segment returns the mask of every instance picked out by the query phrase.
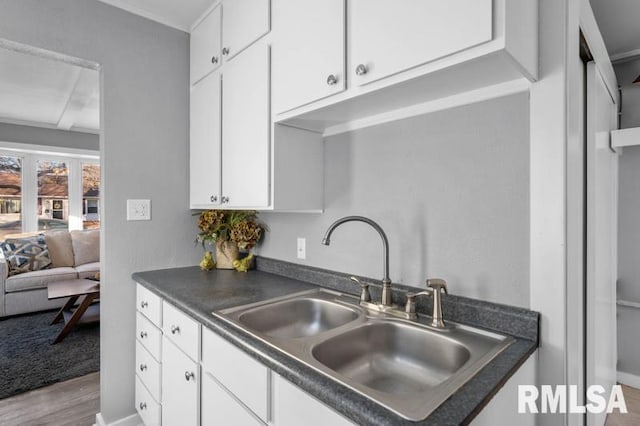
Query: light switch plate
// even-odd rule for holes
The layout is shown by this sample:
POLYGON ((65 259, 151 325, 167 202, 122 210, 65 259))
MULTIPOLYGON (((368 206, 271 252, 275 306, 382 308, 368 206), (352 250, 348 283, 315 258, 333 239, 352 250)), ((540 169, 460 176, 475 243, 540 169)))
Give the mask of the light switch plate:
POLYGON ((151 201, 143 199, 128 199, 127 202, 127 221, 138 221, 151 220, 151 201))

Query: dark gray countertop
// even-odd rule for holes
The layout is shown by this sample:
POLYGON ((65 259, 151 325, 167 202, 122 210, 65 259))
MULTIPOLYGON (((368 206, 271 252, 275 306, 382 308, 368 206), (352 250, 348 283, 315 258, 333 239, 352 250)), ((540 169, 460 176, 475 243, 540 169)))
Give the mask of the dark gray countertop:
MULTIPOLYGON (((517 340, 498 356, 422 422, 411 422, 288 355, 259 340, 240 329, 214 316, 211 312, 316 288, 318 279, 327 287, 351 293, 356 289, 349 283, 347 275, 260 257, 257 262, 258 269, 245 273, 223 270, 204 272, 197 267, 177 268, 135 273, 134 280, 157 294, 285 378, 357 423, 371 425, 463 424, 471 421, 482 408, 537 347, 538 314, 531 311, 454 296, 444 296, 443 307, 446 319, 514 336, 517 340)), ((394 284, 394 301, 402 303, 407 286, 394 284)), ((417 309, 427 313, 430 306, 426 303, 417 309)), ((376 297, 376 282, 372 280, 372 296, 376 297)))

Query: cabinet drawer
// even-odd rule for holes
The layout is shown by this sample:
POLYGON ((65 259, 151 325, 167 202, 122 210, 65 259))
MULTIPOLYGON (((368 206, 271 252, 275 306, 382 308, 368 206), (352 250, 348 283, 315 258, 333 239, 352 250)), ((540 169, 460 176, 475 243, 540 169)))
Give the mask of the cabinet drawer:
POLYGON ((149 352, 156 360, 160 360, 161 353, 162 331, 155 326, 143 315, 139 311, 136 314, 136 338, 149 352))
POLYGON ((263 365, 210 330, 205 328, 203 334, 202 364, 204 371, 209 373, 237 398, 241 401, 261 419, 267 422, 268 386, 268 378, 269 370, 263 365))
POLYGON ((160 363, 154 359, 139 341, 136 341, 136 373, 156 401, 160 401, 161 391, 161 376, 160 363))
POLYGON ((202 379, 201 404, 202 409, 201 416, 201 426, 214 426, 226 424, 231 425, 264 425, 264 423, 257 419, 251 412, 232 396, 216 382, 211 374, 202 372, 202 379))
POLYGON ((152 292, 141 285, 137 284, 136 296, 137 302, 136 306, 139 312, 143 313, 150 321, 158 327, 162 327, 162 299, 157 295, 152 292))
POLYGON ((163 422, 168 425, 193 426, 198 426, 200 417, 200 383, 199 365, 187 356, 166 337, 164 336, 162 358, 162 414, 163 422))
POLYGON ((145 387, 140 379, 136 376, 135 389, 135 406, 145 426, 161 426, 161 407, 153 398, 145 387))
POLYGON ((200 324, 167 302, 163 302, 163 333, 185 353, 193 360, 199 360, 200 350, 200 324))

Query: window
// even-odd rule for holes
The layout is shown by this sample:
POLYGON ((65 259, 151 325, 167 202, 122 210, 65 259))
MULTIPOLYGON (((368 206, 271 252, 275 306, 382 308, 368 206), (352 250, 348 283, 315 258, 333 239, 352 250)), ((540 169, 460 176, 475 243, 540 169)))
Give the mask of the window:
POLYGON ((98 164, 84 163, 82 165, 82 191, 83 197, 82 201, 83 207, 83 229, 95 229, 100 227, 99 191, 100 185, 100 167, 98 164))
POLYGON ((100 168, 97 157, 92 151, 84 151, 76 153, 57 153, 29 150, 29 147, 21 148, 14 148, 14 143, 0 150, 0 241, 4 240, 7 235, 43 231, 54 229, 95 229, 100 227, 100 168))
POLYGON ((38 230, 45 230, 61 228, 66 230, 69 225, 69 171, 66 163, 61 161, 49 160, 37 160, 37 178, 38 196, 37 200, 38 222, 38 230))
POLYGON ((0 155, 0 240, 4 240, 6 235, 18 233, 22 232, 22 160, 18 157, 0 155))

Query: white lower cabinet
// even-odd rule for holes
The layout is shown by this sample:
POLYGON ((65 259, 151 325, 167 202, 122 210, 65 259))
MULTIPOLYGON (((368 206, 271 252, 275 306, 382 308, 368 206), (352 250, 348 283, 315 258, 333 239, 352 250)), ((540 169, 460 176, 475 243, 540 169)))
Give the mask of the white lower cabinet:
POLYGON ((210 373, 202 372, 202 379, 201 402, 201 426, 208 426, 226 425, 243 426, 258 426, 266 424, 260 420, 246 407, 227 390, 222 387, 213 377, 210 373))
POLYGON ((149 426, 161 426, 161 407, 159 403, 155 401, 138 376, 136 376, 135 382, 135 406, 139 414, 144 425, 149 426))
POLYGON ((163 340, 162 365, 162 418, 165 425, 195 426, 199 425, 199 411, 200 379, 198 363, 190 358, 165 336, 163 340))
POLYGON ((273 405, 273 424, 280 426, 297 426, 303 424, 306 426, 319 426, 330 425, 334 426, 349 425, 354 424, 315 398, 281 377, 275 373, 272 374, 273 386, 273 393, 272 397, 273 405))

